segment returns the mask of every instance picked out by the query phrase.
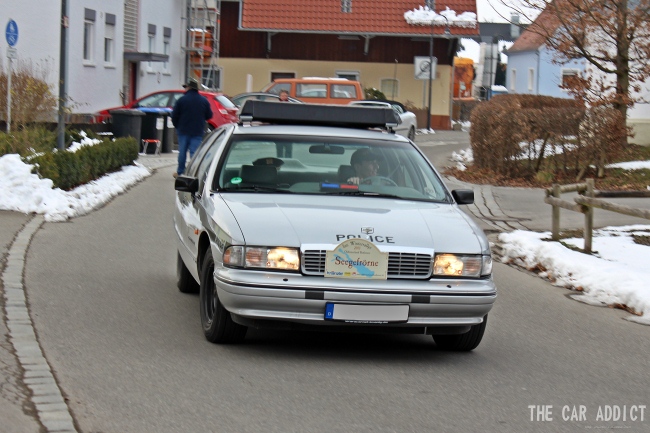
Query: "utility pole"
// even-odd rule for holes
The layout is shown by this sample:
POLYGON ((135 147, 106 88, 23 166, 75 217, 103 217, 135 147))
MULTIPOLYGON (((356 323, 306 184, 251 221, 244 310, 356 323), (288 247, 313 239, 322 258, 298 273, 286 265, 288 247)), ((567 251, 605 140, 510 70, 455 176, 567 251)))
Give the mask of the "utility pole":
POLYGON ((60 151, 65 149, 65 117, 67 94, 67 37, 69 21, 68 20, 68 5, 67 0, 62 0, 60 31, 60 59, 59 82, 59 99, 58 114, 57 137, 57 147, 60 151))

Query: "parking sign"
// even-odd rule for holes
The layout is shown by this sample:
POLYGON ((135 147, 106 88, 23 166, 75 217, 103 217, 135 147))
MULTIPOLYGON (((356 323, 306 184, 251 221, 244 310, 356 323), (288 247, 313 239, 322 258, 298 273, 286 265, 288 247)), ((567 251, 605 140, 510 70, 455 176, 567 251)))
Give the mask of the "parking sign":
POLYGON ((17 43, 19 33, 17 23, 12 19, 10 19, 7 24, 6 29, 6 40, 9 46, 12 47, 17 43))

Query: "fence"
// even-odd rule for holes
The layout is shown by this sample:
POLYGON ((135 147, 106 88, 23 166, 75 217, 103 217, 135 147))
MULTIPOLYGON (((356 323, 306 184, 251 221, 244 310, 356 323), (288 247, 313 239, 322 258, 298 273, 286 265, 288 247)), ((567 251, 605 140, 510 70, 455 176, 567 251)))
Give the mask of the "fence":
POLYGON ((593 223, 594 208, 598 208, 640 218, 650 219, 650 210, 630 207, 599 199, 598 197, 625 198, 639 198, 650 197, 650 191, 599 191, 594 189, 594 179, 586 179, 586 183, 563 185, 553 184, 552 188, 546 189, 546 195, 544 202, 553 206, 552 213, 552 239, 558 242, 560 229, 560 208, 566 209, 584 214, 584 253, 592 253, 593 223), (577 192, 581 195, 574 197, 574 202, 561 199, 561 194, 568 192, 577 192))

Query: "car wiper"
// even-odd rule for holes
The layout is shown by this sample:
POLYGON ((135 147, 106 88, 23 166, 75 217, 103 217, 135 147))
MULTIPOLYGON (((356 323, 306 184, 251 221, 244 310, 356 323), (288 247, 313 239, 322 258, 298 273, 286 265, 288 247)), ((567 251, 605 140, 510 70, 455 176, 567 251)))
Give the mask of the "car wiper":
POLYGON ((293 193, 287 189, 269 186, 257 185, 247 185, 243 186, 239 185, 239 186, 235 188, 231 187, 221 189, 221 191, 234 192, 252 191, 257 192, 270 192, 289 193, 293 193))
POLYGON ((334 191, 325 191, 326 195, 340 195, 359 196, 363 196, 385 198, 394 198, 401 199, 404 198, 398 195, 375 192, 356 190, 336 190, 334 191))

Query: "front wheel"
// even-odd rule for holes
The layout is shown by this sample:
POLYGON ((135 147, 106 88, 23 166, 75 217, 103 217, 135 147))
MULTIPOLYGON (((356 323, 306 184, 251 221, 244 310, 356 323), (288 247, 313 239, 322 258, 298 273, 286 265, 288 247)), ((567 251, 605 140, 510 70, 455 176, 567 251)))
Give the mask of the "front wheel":
POLYGON ((208 248, 205 254, 202 266, 200 280, 200 317, 205 337, 209 342, 220 344, 237 343, 243 340, 247 331, 247 327, 238 324, 233 321, 230 314, 223 306, 219 300, 217 293, 217 289, 214 279, 214 261, 210 247, 208 248))
POLYGON ((480 344, 486 328, 487 322, 487 314, 483 319, 482 323, 471 327, 467 333, 455 335, 434 335, 433 338, 436 344, 441 350, 452 351, 470 351, 476 348, 480 344))

